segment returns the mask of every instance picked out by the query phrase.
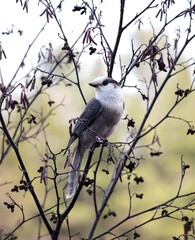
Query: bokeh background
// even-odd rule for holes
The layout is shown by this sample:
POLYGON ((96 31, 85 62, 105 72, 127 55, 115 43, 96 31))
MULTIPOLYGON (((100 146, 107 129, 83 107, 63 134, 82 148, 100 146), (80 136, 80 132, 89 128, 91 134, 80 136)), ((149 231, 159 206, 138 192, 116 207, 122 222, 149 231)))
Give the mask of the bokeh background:
MULTIPOLYGON (((144 183, 137 185, 132 176, 131 187, 131 193, 144 193, 143 199, 132 198, 132 214, 143 211, 149 208, 162 203, 176 195, 181 180, 181 155, 183 159, 190 167, 186 172, 181 193, 183 194, 194 191, 195 153, 195 135, 187 135, 188 125, 177 119, 167 119, 156 129, 161 145, 156 144, 155 149, 164 153, 159 156, 151 157, 149 149, 141 147, 135 150, 136 155, 144 158, 135 172, 139 176, 143 177, 144 183)), ((52 108, 48 106, 48 94, 51 100, 55 101, 54 107, 60 104, 52 113, 52 114, 43 124, 47 127, 43 133, 28 141, 20 144, 21 153, 31 178, 40 175, 36 172, 43 164, 41 160, 47 151, 45 141, 47 140, 53 152, 58 152, 65 147, 69 138, 69 120, 80 115, 85 105, 76 86, 67 86, 62 82, 47 91, 47 95, 43 94, 33 103, 32 110, 45 116, 52 108)), ((21 4, 10 1, 0 2, 0 7, 3 11, 0 24, 1 33, 13 29, 13 34, 1 34, 1 43, 7 57, 1 61, 1 79, 6 85, 11 80, 29 45, 45 23, 46 19, 39 16, 45 9, 40 3, 30 1, 28 14, 22 10, 21 4), (23 35, 19 37, 18 29, 22 29, 23 35)), ((2 239, 4 234, 14 229, 20 222, 22 218, 20 210, 16 208, 12 214, 3 203, 9 201, 7 195, 15 184, 19 184, 21 173, 13 151, 10 151, 0 166, 0 235, 2 239)), ((175 92, 178 84, 183 89, 189 88, 193 77, 193 69, 189 69, 170 79, 158 100, 146 125, 157 123, 167 112, 176 100, 175 92)), ((154 17, 157 10, 153 9, 142 18, 144 24, 139 32, 136 23, 127 31, 120 45, 119 51, 123 64, 128 64, 131 54, 131 40, 133 37, 135 48, 149 41, 153 33, 150 22, 151 20, 157 33, 160 27, 154 17)), ((47 46, 51 42, 56 55, 60 54, 62 42, 58 36, 59 30, 54 20, 52 19, 33 46, 25 62, 25 67, 19 71, 15 80, 18 81, 26 75, 37 63, 39 51, 43 45, 47 46)), ((72 233, 76 234, 80 232, 82 237, 86 236, 94 216, 94 209, 92 197, 88 195, 84 189, 69 218, 72 233)), ((88 85, 95 77, 106 74, 106 69, 102 56, 95 54, 91 56, 86 52, 80 59, 80 75, 82 90, 88 102, 94 95, 94 91, 88 85)), ((167 218, 150 223, 137 230, 142 239, 161 240, 170 239, 183 233, 183 222, 167 218)), ((123 183, 118 183, 113 196, 109 202, 110 209, 116 212, 117 216, 101 219, 97 232, 98 234, 103 229, 113 225, 124 218, 128 214, 129 203, 126 177, 123 177, 123 183)), ((82 32, 89 15, 81 16, 72 12, 74 6, 78 2, 64 1, 63 11, 58 13, 70 43, 73 44, 78 35, 82 32)), ((105 25, 105 34, 112 47, 115 40, 117 30, 119 13, 119 2, 115 1, 114 6, 112 0, 106 0, 101 4, 97 0, 98 7, 102 9, 102 21, 105 25)), ((124 89, 126 106, 125 113, 135 120, 135 128, 138 128, 145 113, 146 103, 135 88, 124 89)), ((195 117, 194 105, 195 97, 192 93, 174 110, 171 115, 194 121, 195 117)), ((28 192, 24 193, 10 193, 13 198, 18 204, 23 206, 26 219, 38 213, 31 196, 28 192)), ((142 91, 146 93, 145 85, 139 79, 150 80, 150 74, 146 66, 141 66, 130 73, 127 80, 130 85, 138 84, 142 91)), ((39 220, 37 218, 24 224, 16 233, 19 239, 37 239, 39 220)), ((125 141, 129 134, 126 121, 122 119, 116 131, 108 140, 112 141, 125 141)), ((174 28, 180 27, 181 33, 185 32, 187 22, 183 18, 170 26, 165 33, 173 43, 177 33, 174 28)), ((125 21, 129 20, 138 12, 143 9, 143 1, 135 1, 138 3, 127 3, 125 21)), ((131 228, 152 217, 153 212, 127 222, 117 229, 116 233, 120 233, 127 228, 131 228)), ((46 188, 39 178, 34 181, 36 191, 40 198, 40 202, 44 201, 46 188)), ((173 5, 169 15, 174 15, 188 5, 188 1, 182 0, 180 4, 173 5)), ((102 186, 107 186, 110 176, 100 171, 98 177, 98 183, 102 186)), ((71 65, 64 64, 56 70, 56 74, 67 73, 73 69, 71 65)), ((52 191, 49 191, 45 208, 51 207, 55 201, 55 197, 52 191)), ((138 146, 145 145, 152 142, 154 132, 140 140, 138 146)), ((193 56, 192 43, 184 54, 181 61, 185 61, 193 56)), ((120 64, 117 59, 113 75, 116 80, 120 79, 120 64)), ((61 154, 57 160, 59 171, 63 173, 65 159, 61 154)), ((60 239, 67 239, 67 228, 64 223, 61 234, 60 239)), ((76 46, 78 52, 82 47, 82 38, 76 46)), ((190 201, 193 197, 179 201, 181 205, 190 201)), ((63 198, 64 180, 59 186, 63 198)), ((50 70, 52 65, 45 64, 43 69, 50 70)), ((194 215, 190 212, 184 213, 191 219, 194 215)), ((17 121, 18 116, 15 111, 13 121, 17 121)), ((107 158, 108 153, 105 149, 103 160, 107 158)), ((43 225, 40 233, 45 234, 45 230, 43 225)), ((160 83, 166 73, 161 73, 160 83)), ((175 217, 181 218, 181 213, 177 213, 175 217)), ((36 89, 41 85, 37 80, 36 89)), ((52 186, 48 181, 47 190, 52 186)), ((75 79, 74 72, 70 78, 75 79)), ((94 159, 98 157, 97 149, 94 159)), ((54 5, 59 1, 52 1, 54 5)), ((46 235, 43 239, 50 239, 46 235)), ((74 239, 80 239, 76 235, 74 239)), ((109 235, 104 239, 110 239, 109 235)), ((133 238, 132 232, 129 236, 133 238)), ((66 206, 62 205, 61 210, 66 206)), ((104 214, 107 214, 107 207, 104 214)), ((102 164, 102 168, 107 166, 102 164)))

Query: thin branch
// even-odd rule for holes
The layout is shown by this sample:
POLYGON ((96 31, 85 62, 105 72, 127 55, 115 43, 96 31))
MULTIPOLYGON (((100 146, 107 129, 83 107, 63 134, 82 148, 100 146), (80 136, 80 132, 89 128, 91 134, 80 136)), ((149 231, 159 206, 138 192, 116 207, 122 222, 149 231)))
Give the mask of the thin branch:
POLYGON ((103 151, 104 147, 104 143, 103 141, 99 156, 99 159, 96 166, 94 173, 94 177, 93 190, 93 197, 95 212, 96 216, 98 213, 97 201, 96 190, 96 186, 97 188, 96 182, 98 169, 100 165, 102 158, 103 151))
POLYGON ((112 75, 112 73, 114 65, 116 55, 119 45, 123 30, 122 25, 123 25, 124 11, 125 4, 125 0, 120 0, 120 16, 118 30, 117 36, 115 44, 114 49, 111 54, 111 59, 109 71, 108 76, 111 77, 112 75))
POLYGON ((136 16, 123 27, 123 31, 128 27, 139 17, 146 11, 151 8, 153 8, 157 6, 158 5, 154 6, 150 6, 157 0, 152 0, 154 1, 151 1, 149 5, 143 9, 140 13, 136 14, 136 16))
POLYGON ((16 77, 18 73, 21 68, 21 67, 24 62, 24 61, 26 58, 29 52, 33 45, 36 41, 42 32, 45 28, 45 27, 47 24, 47 22, 46 22, 38 33, 33 40, 29 45, 28 49, 26 51, 22 60, 13 76, 9 83, 7 87, 9 88, 16 77))
POLYGON ((34 188, 32 185, 30 178, 28 174, 28 172, 24 164, 23 160, 21 156, 18 148, 15 144, 13 140, 8 131, 3 118, 2 113, 0 110, 0 121, 2 125, 4 131, 11 145, 12 146, 15 153, 18 161, 25 177, 28 184, 29 191, 30 191, 36 205, 45 224, 45 225, 49 232, 51 234, 53 230, 52 229, 45 215, 38 198, 34 190, 34 188))
MULTIPOLYGON (((99 239, 103 236, 109 233, 113 230, 121 225, 127 221, 144 214, 150 212, 157 210, 155 209, 160 209, 166 207, 170 203, 176 200, 177 199, 185 198, 186 197, 195 195, 195 192, 191 192, 191 193, 184 194, 179 196, 176 196, 169 200, 163 203, 150 208, 145 210, 132 215, 128 216, 121 221, 119 222, 115 225, 103 233, 96 236, 97 237, 91 238, 94 240, 99 239)), ((135 227, 139 227, 146 224, 149 221, 151 221, 151 219, 147 221, 135 227)), ((180 208, 176 208, 171 214, 175 212, 180 210, 180 208)), ((132 229, 127 231, 126 233, 135 229, 136 228, 132 228, 132 229)), ((186 205, 182 208, 184 208, 189 205, 186 205)))

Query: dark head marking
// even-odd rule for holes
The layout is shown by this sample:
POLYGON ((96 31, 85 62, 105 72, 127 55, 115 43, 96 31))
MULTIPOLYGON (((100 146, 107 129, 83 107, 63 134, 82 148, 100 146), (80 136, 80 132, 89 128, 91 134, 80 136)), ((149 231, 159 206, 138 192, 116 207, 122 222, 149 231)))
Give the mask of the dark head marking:
POLYGON ((117 81, 113 79, 108 77, 108 78, 105 79, 102 83, 102 85, 106 86, 107 85, 110 83, 114 83, 115 85, 120 86, 120 85, 117 81))

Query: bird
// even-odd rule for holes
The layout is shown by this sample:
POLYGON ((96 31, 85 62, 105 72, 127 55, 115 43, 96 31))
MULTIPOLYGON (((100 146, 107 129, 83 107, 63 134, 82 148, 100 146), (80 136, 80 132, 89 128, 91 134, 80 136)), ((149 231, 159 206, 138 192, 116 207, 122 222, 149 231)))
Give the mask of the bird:
POLYGON ((76 146, 71 168, 69 174, 67 186, 66 197, 67 199, 72 198, 76 190, 76 185, 78 180, 80 168, 85 151, 92 146, 95 141, 100 138, 106 139, 113 133, 117 126, 123 114, 125 105, 124 102, 124 94, 121 88, 120 83, 110 77, 98 77, 92 82, 88 84, 95 89, 95 96, 89 101, 84 110, 78 119, 75 125, 67 146, 69 148, 72 143, 78 138, 78 142, 76 146))

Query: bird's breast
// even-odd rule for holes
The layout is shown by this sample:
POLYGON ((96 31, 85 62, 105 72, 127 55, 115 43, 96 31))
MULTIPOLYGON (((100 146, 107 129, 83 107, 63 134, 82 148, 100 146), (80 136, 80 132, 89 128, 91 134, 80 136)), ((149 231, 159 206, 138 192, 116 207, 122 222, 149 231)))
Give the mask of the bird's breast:
POLYGON ((99 122, 98 127, 97 127, 99 135, 104 138, 106 138, 110 136, 113 133, 117 126, 122 116, 123 112, 123 106, 116 106, 115 104, 115 107, 107 106, 104 107, 101 114, 100 113, 100 118, 98 122, 99 122))

